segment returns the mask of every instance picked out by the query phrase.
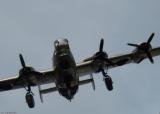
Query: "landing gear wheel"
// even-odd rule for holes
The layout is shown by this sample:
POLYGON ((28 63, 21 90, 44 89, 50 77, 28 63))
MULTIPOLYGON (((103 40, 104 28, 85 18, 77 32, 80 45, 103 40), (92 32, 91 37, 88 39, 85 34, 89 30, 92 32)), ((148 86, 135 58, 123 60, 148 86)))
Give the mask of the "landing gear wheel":
POLYGON ((26 97, 25 95, 26 101, 27 103, 29 108, 34 108, 35 106, 35 102, 33 97, 33 93, 29 92, 27 92, 26 97))
POLYGON ((112 80, 110 76, 106 76, 104 79, 106 87, 109 91, 112 91, 113 89, 113 84, 112 80))

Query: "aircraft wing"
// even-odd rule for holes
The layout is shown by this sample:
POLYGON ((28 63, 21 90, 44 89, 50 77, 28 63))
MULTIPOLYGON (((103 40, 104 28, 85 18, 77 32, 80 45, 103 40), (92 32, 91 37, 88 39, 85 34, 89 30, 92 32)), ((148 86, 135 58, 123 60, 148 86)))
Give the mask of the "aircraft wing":
POLYGON ((6 79, 4 79, 0 80, 0 91, 4 91, 16 89, 23 88, 27 87, 27 83, 25 82, 29 82, 29 84, 31 84, 33 86, 44 84, 46 84, 51 83, 55 81, 55 78, 56 74, 54 70, 47 70, 49 71, 44 71, 40 72, 40 73, 44 74, 40 76, 40 75, 27 76, 27 74, 25 77, 25 75, 22 77, 18 76, 6 79), (28 78, 29 77, 31 78, 28 78), (29 81, 26 81, 27 80, 29 81))
MULTIPOLYGON (((125 54, 124 54, 116 56, 115 56, 108 58, 110 62, 111 61, 115 64, 113 65, 112 65, 105 63, 103 67, 105 68, 103 69, 109 69, 125 65, 131 63, 137 63, 136 60, 142 58, 142 59, 146 59, 147 57, 146 53, 144 52, 143 52, 136 54, 133 52, 125 54)), ((99 68, 99 64, 102 64, 97 62, 98 61, 88 60, 90 61, 85 61, 78 64, 77 65, 78 74, 81 76, 89 75, 93 73, 98 73, 99 68)), ((154 49, 150 50, 150 52, 153 58, 154 57, 160 55, 160 47, 156 47, 158 48, 152 48, 154 49)))
MULTIPOLYGON (((25 82, 29 82, 30 86, 38 86, 39 93, 41 101, 42 103, 43 101, 43 99, 42 95, 45 94, 55 92, 57 91, 57 88, 56 87, 46 88, 48 89, 43 89, 42 90, 41 85, 52 83, 56 82, 55 81, 55 79, 56 75, 55 70, 50 70, 46 71, 39 72, 43 74, 44 75, 38 75, 28 76, 32 78, 25 78, 27 79, 23 78, 26 76, 20 77, 18 76, 6 79, 4 79, 0 80, 0 92, 5 91, 13 90, 15 89, 26 88, 28 84, 25 82)), ((90 83, 92 83, 92 86, 95 91, 95 86, 94 81, 92 75, 89 79, 81 80, 79 83, 79 85, 84 85, 90 83)))
MULTIPOLYGON (((26 79, 29 80, 30 85, 34 86, 39 85, 47 84, 50 83, 54 83, 56 75, 55 70, 47 70, 49 71, 45 71, 39 72, 43 74, 42 76, 37 75, 31 76, 31 78, 24 78, 25 76, 22 78, 18 76, 6 79, 4 79, 0 80, 0 91, 15 90, 13 89, 25 88, 27 86, 26 79)), ((146 59, 147 57, 148 56, 144 53, 140 53, 136 55, 134 54, 136 53, 132 52, 131 53, 119 55, 118 56, 110 57, 109 60, 116 64, 113 66, 106 63, 104 64, 104 68, 109 69, 125 65, 131 63, 135 63, 135 61, 137 58, 141 58, 146 59)), ((81 77, 86 75, 90 75, 94 73, 98 73, 99 65, 100 64, 94 61, 90 60, 91 61, 80 62, 82 63, 77 64, 77 71, 79 76, 81 77)), ((156 47, 158 48, 155 48, 150 51, 152 56, 154 57, 160 55, 160 47, 156 47)), ((83 81, 79 84, 82 85, 93 81, 89 79, 88 81, 83 81)))

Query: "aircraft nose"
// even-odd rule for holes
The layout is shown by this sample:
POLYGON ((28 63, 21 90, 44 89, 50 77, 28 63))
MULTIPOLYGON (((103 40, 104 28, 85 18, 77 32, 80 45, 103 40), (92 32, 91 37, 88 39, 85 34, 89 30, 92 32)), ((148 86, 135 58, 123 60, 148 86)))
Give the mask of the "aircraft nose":
POLYGON ((54 46, 57 47, 58 47, 59 43, 59 41, 57 40, 54 42, 54 46))

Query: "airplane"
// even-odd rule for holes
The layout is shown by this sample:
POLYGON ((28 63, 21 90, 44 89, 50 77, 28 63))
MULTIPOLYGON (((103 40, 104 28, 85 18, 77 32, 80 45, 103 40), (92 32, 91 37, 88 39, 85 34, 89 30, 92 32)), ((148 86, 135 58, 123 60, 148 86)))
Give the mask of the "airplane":
POLYGON ((39 93, 41 102, 43 103, 43 96, 41 95, 45 94, 58 91, 60 95, 71 101, 75 95, 78 91, 80 85, 84 85, 92 82, 92 86, 95 91, 95 85, 93 77, 93 73, 102 73, 105 85, 108 90, 111 91, 113 90, 113 83, 112 78, 108 75, 107 71, 110 69, 118 67, 129 64, 130 63, 135 63, 140 64, 143 60, 148 58, 151 63, 154 63, 153 57, 160 55, 160 47, 152 48, 151 43, 152 40, 154 36, 154 33, 152 33, 149 38, 147 42, 144 42, 140 44, 136 44, 128 43, 129 46, 132 46, 136 48, 131 52, 126 54, 123 54, 118 56, 108 57, 108 55, 103 49, 104 43, 104 39, 101 39, 99 49, 99 51, 97 52, 92 56, 83 60, 82 62, 78 63, 76 63, 73 55, 70 49, 69 43, 67 39, 60 39, 55 41, 54 44, 55 49, 54 52, 52 60, 53 60, 53 68, 52 70, 44 71, 36 71, 33 67, 27 66, 26 65, 23 57, 21 53, 19 56, 22 67, 23 68, 19 70, 19 75, 15 77, 0 80, 0 91, 5 91, 18 89, 23 88, 25 88, 27 93, 26 94, 25 98, 29 108, 33 108, 35 107, 35 103, 33 95, 34 95, 31 89, 31 87, 38 86, 39 93), (55 87, 51 87, 44 89, 41 88, 41 85, 47 84, 51 84, 49 83, 55 83, 55 87), (90 77, 84 80, 80 80, 81 76, 82 77, 88 75, 90 75, 90 77))

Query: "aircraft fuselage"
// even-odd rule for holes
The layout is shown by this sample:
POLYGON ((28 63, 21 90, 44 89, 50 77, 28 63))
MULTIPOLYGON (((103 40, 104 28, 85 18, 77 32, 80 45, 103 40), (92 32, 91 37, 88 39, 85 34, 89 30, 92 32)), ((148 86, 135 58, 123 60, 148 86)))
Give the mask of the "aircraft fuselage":
POLYGON ((65 39, 61 40, 56 40, 54 44, 55 46, 55 51, 53 57, 53 66, 58 75, 56 77, 56 81, 55 83, 58 90, 60 94, 69 100, 71 100, 74 96, 76 93, 78 89, 79 80, 79 76, 77 74, 76 67, 76 63, 72 54, 69 47, 68 41, 65 39))

